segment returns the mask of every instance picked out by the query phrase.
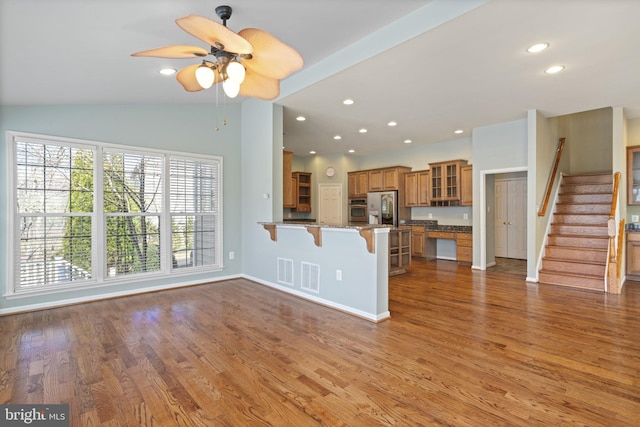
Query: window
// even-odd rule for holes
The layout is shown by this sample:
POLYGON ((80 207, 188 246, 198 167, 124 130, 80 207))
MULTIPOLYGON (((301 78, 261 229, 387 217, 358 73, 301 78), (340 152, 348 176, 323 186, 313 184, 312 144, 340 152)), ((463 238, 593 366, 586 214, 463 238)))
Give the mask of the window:
POLYGON ((53 137, 8 132, 10 191, 13 206, 10 210, 10 274, 15 285, 9 292, 16 294, 45 292, 50 290, 112 284, 148 276, 218 270, 222 268, 221 158, 209 156, 190 157, 184 154, 53 137))

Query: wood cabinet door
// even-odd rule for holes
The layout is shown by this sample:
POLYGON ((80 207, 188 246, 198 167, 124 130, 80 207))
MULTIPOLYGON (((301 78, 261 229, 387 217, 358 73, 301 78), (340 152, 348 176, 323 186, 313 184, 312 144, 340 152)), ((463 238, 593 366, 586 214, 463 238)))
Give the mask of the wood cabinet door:
POLYGON ((349 172, 348 175, 348 196, 349 198, 358 197, 360 194, 358 190, 358 177, 359 173, 355 173, 349 172))
POLYGON ((626 271, 627 275, 640 276, 640 241, 634 241, 638 238, 632 233, 627 233, 627 254, 626 271))
POLYGON ((424 257, 424 232, 420 233, 412 232, 411 237, 412 237, 411 246, 411 255, 413 256, 424 257))
POLYGON ((439 201, 443 199, 442 176, 442 165, 432 165, 430 171, 430 201, 439 201))
POLYGON ((292 178, 292 162, 293 152, 289 151, 283 151, 283 208, 296 208, 296 200, 294 197, 294 186, 292 178))
POLYGON ((358 195, 361 196, 366 196, 369 187, 368 184, 368 172, 359 172, 357 175, 357 187, 358 195))
POLYGON ((627 182, 628 188, 627 205, 640 205, 640 146, 627 147, 627 182))
POLYGON ((368 191, 384 191, 383 171, 381 170, 368 171, 368 191))
POLYGON ((399 172, 397 168, 393 169, 387 169, 383 170, 383 190, 399 190, 399 172))
POLYGON ((461 195, 461 206, 472 206, 472 199, 473 179, 472 166, 464 166, 460 168, 461 195))
POLYGON ((404 176, 404 184, 405 206, 408 207, 418 206, 418 174, 414 172, 412 173, 406 173, 404 176))
POLYGON ((430 202, 429 195, 429 178, 430 174, 429 171, 425 171, 418 173, 417 186, 417 206, 429 206, 430 202))

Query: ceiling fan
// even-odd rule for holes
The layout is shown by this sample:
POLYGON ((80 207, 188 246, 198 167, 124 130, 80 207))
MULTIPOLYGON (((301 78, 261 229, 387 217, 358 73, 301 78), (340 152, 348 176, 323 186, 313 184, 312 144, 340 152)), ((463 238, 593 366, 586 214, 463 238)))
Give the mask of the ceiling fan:
POLYGON ((202 58, 202 63, 187 66, 178 72, 176 78, 186 91, 194 92, 206 89, 222 81, 223 90, 228 97, 233 98, 238 95, 269 100, 274 99, 280 94, 280 80, 297 70, 301 69, 304 64, 302 57, 298 52, 263 30, 248 27, 236 33, 226 27, 226 22, 231 16, 233 9, 229 6, 218 6, 215 10, 222 24, 198 15, 190 15, 175 20, 176 24, 188 33, 209 45, 209 51, 201 47, 184 45, 169 46, 132 53, 133 57, 152 57, 176 59, 202 58), (208 56, 214 57, 209 61, 208 56))

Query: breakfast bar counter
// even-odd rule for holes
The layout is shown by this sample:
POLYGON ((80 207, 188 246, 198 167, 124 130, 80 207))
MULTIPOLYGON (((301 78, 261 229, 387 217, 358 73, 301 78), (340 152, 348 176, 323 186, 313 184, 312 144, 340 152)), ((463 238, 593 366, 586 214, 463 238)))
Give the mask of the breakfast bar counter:
POLYGON ((265 254, 265 265, 272 270, 269 280, 255 280, 261 283, 285 292, 376 322, 382 321, 390 316, 388 309, 388 274, 389 234, 391 227, 384 225, 331 225, 303 222, 259 222, 257 225, 265 229, 264 236, 272 242, 272 250, 265 254))

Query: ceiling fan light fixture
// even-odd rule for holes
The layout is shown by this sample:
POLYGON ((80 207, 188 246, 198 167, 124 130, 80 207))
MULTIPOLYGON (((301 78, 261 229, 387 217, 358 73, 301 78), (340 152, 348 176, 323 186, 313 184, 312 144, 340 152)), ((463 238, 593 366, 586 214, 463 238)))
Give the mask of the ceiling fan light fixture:
POLYGON ((238 94, 240 89, 240 85, 237 83, 229 79, 228 79, 223 82, 223 89, 227 97, 231 98, 235 98, 238 94))
POLYGON ((213 84, 215 80, 215 74, 212 68, 206 65, 204 60, 202 64, 196 69, 195 76, 198 83, 202 88, 206 89, 210 88, 213 84))
POLYGON ((233 61, 228 64, 226 68, 226 72, 228 79, 240 85, 245 79, 246 71, 243 65, 235 61, 233 61))

